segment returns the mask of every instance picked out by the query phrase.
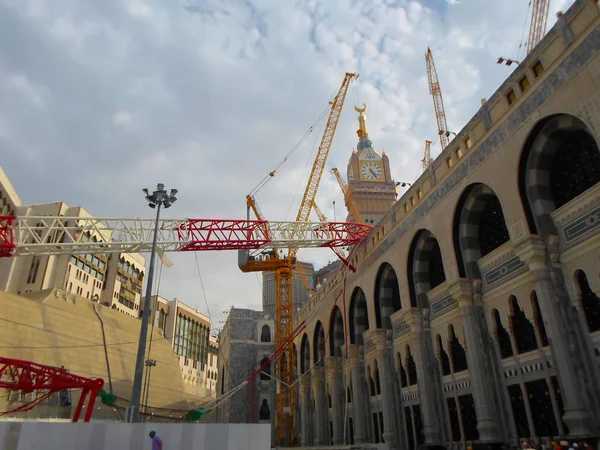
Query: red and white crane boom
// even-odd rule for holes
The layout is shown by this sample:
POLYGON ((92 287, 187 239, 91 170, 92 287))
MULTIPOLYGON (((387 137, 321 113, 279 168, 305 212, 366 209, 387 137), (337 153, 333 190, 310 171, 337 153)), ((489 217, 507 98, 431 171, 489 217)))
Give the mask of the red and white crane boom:
MULTIPOLYGON (((263 220, 186 219, 177 220, 160 219, 158 228, 159 232, 157 247, 160 251, 171 252, 224 250, 248 250, 282 248, 297 248, 342 247, 356 244, 369 233, 372 227, 365 224, 338 222, 275 222, 263 220)), ((0 216, 0 257, 31 255, 46 255, 86 253, 128 253, 149 252, 152 247, 152 237, 155 220, 135 218, 97 218, 54 216, 0 216)))

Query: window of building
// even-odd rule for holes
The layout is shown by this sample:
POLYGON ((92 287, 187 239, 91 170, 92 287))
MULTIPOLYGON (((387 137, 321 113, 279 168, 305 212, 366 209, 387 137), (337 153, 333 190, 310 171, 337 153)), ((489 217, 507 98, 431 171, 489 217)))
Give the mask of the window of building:
POLYGON ((451 157, 449 157, 446 159, 446 163, 448 168, 452 168, 453 166, 453 162, 451 157))
POLYGON ((536 78, 544 71, 544 68, 540 60, 536 61, 532 67, 532 70, 536 78))
MULTIPOLYGON (((470 136, 467 136, 464 141, 466 149, 470 149, 472 147, 473 143, 472 138, 471 140, 470 136)), ((461 156, 462 154, 462 149, 460 149, 461 151, 461 156)))
MULTIPOLYGON (((271 334, 270 329, 268 325, 264 325, 262 328, 261 333, 261 338, 260 336, 261 342, 271 342, 271 334)), ((212 363, 212 357, 211 359, 211 365, 212 363)))
POLYGON ((404 206, 404 211, 407 212, 408 212, 409 208, 407 203, 405 203, 404 206))
POLYGON ((516 95, 513 89, 511 89, 507 92, 506 97, 509 104, 510 105, 512 105, 516 100, 516 95))
POLYGON ((101 261, 100 259, 98 266, 100 269, 104 270, 106 266, 104 261, 101 261))
POLYGON ((460 146, 456 148, 455 151, 456 158, 459 159, 462 157, 463 153, 462 149, 460 146))
POLYGON ((523 92, 529 87, 530 83, 526 75, 524 75, 519 81, 519 85, 521 89, 523 92))
POLYGON ((71 264, 76 265, 77 263, 77 258, 75 256, 71 256, 70 261, 71 264))

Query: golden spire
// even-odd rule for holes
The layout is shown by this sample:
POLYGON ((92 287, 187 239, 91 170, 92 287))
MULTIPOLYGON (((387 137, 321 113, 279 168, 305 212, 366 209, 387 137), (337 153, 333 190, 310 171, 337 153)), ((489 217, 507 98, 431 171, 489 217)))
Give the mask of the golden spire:
POLYGON ((368 138, 368 131, 366 123, 366 119, 364 113, 368 107, 363 102, 363 106, 364 107, 360 108, 356 105, 355 104, 354 108, 359 114, 358 120, 359 124, 359 128, 357 131, 359 138, 360 139, 364 138, 368 138))

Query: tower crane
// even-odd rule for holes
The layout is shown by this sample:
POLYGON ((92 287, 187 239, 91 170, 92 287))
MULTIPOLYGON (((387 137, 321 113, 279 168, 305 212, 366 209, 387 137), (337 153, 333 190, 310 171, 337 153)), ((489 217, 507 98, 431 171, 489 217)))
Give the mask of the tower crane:
POLYGON ((433 56, 429 47, 426 54, 426 66, 429 84, 429 91, 432 96, 438 129, 438 133, 440 137, 441 149, 440 151, 443 151, 449 143, 449 137, 451 133, 448 130, 442 95, 438 77, 435 67, 433 56))
POLYGON ((529 37, 527 43, 527 53, 528 55, 544 36, 546 31, 547 21, 549 10, 550 0, 531 0, 532 8, 532 13, 529 33, 529 37))
POLYGON ((423 172, 428 168, 431 163, 431 158, 430 149, 432 142, 433 141, 425 140, 425 147, 423 159, 421 160, 422 164, 422 172, 423 172))
MULTIPOLYGON (((529 4, 532 8, 529 32, 526 48, 526 56, 530 53, 541 40, 544 36, 546 32, 547 22, 549 12, 550 0, 530 0, 529 4)), ((496 63, 500 64, 504 63, 508 66, 510 66, 514 63, 519 64, 521 62, 514 59, 499 57, 496 63)), ((519 46, 521 49, 522 43, 519 46)))
MULTIPOLYGON (((276 442, 290 444, 295 433, 294 362, 295 355, 290 347, 285 345, 293 331, 293 300, 292 279, 298 250, 300 246, 293 243, 295 239, 299 239, 304 232, 302 228, 309 219, 311 210, 314 206, 316 195, 322 176, 351 80, 358 77, 355 73, 346 73, 339 89, 332 102, 324 133, 322 137, 295 222, 300 227, 296 230, 291 230, 287 257, 273 251, 264 258, 248 251, 239 251, 238 256, 238 265, 243 272, 252 272, 275 271, 276 311, 276 348, 283 347, 276 360, 276 372, 280 381, 276 404, 276 442)), ((259 220, 263 219, 253 196, 249 194, 246 198, 249 214, 250 208, 259 220)), ((252 413, 255 420, 257 408, 252 405, 252 413)), ((252 402, 256 399, 252 394, 252 402)))

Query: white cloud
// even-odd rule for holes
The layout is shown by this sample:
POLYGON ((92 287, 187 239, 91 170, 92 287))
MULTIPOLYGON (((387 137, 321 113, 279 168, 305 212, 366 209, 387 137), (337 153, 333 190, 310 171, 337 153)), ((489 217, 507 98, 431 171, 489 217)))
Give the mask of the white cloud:
MULTIPOLYGON (((25 202, 63 201, 84 206, 94 214, 108 216, 150 216, 139 190, 161 182, 180 191, 178 204, 164 213, 168 217, 246 217, 245 195, 278 164, 328 104, 347 70, 361 73, 350 89, 316 202, 330 219, 344 217, 342 194, 329 169, 336 165, 345 176, 348 158, 356 141, 356 115, 351 104, 366 102, 370 134, 375 146, 388 152, 395 180, 412 182, 419 174, 425 138, 437 142, 435 118, 426 80, 424 54, 429 45, 433 50, 451 130, 459 131, 509 72, 494 62, 498 56, 516 57, 526 12, 521 0, 502 2, 423 0, 398 0, 394 2, 340 0, 283 2, 272 0, 203 1, 115 0, 87 3, 64 0, 6 0, 0 4, 0 76, 4 81, 0 107, 2 164, 25 202)), ((235 253, 223 252, 197 255, 215 324, 230 305, 258 307, 262 298, 256 276, 239 272, 235 253)), ((277 175, 256 197, 267 219, 294 219, 302 194, 299 182, 308 178, 307 159, 321 137, 315 131, 279 170, 277 175)), ((204 304, 192 254, 170 255, 176 266, 163 272, 160 294, 192 304, 204 304)), ((312 260, 319 266, 334 258, 329 250, 301 250, 300 257, 312 260)), ((434 156, 439 152, 439 142, 431 149, 434 156)), ((556 21, 552 10, 548 26, 556 21)), ((561 10, 572 2, 560 1, 561 10)))
POLYGON ((127 111, 121 110, 119 110, 114 114, 113 119, 114 124, 118 126, 126 126, 132 123, 133 117, 131 113, 127 111))

